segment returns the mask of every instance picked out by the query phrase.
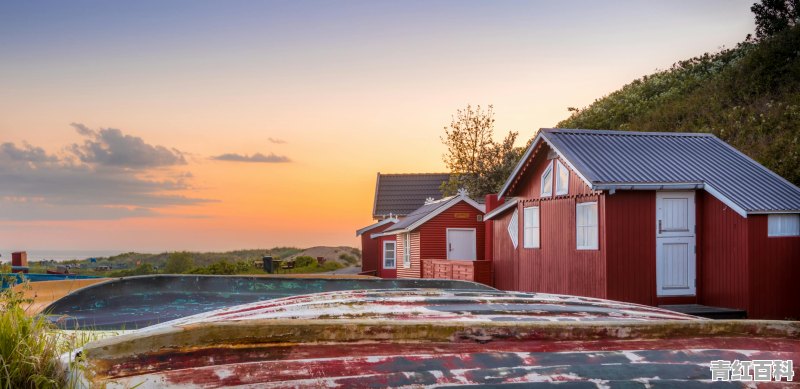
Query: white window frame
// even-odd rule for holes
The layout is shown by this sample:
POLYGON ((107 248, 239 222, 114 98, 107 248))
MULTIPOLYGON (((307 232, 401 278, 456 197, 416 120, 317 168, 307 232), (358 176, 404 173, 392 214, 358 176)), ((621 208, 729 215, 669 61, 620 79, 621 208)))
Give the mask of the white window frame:
POLYGON ((540 210, 539 206, 532 206, 523 208, 523 248, 540 248, 540 210))
POLYGON ((507 228, 510 238, 515 249, 518 247, 518 237, 519 233, 518 226, 518 211, 515 211, 512 215, 507 228))
POLYGON ((576 246, 577 250, 599 250, 599 211, 598 202, 594 201, 595 202, 588 202, 576 203, 576 215, 575 219, 576 241, 576 246), (581 210, 589 207, 594 207, 595 210, 594 215, 594 224, 579 225, 579 222, 581 210), (579 239, 582 228, 593 228, 594 228, 595 239, 593 240, 595 244, 587 245, 581 245, 580 243, 581 239, 579 239))
POLYGON ((542 174, 540 180, 540 196, 543 197, 548 196, 552 196, 553 190, 553 165, 552 161, 548 161, 548 165, 542 174), (545 192, 545 180, 548 176, 549 173, 549 178, 550 188, 549 192, 545 192))
POLYGON ((800 214, 768 214, 768 237, 795 237, 800 236, 800 214))
POLYGON ((555 182, 556 180, 555 188, 556 186, 556 195, 567 195, 569 192, 569 182, 570 176, 569 171, 565 165, 561 161, 557 160, 556 163, 555 182), (566 181, 564 182, 561 181, 561 173, 562 171, 566 173, 566 181), (563 188, 561 187, 563 183, 563 188))
POLYGON ((411 266, 410 240, 410 233, 405 233, 403 236, 403 245, 404 243, 403 252, 403 267, 406 268, 410 268, 411 266))
POLYGON ((396 241, 391 240, 387 240, 383 242, 383 253, 382 257, 383 261, 383 269, 396 269, 396 251, 397 245, 396 241), (387 258, 386 253, 391 252, 393 256, 393 266, 387 266, 387 258), (393 246, 391 250, 387 250, 387 245, 391 244, 393 246))

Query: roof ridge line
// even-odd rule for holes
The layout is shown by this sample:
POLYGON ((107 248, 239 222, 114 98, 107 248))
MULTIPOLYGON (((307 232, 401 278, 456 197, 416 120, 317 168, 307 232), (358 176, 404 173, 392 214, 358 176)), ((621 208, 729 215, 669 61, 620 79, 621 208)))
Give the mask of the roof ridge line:
POLYGON ((601 135, 637 136, 660 136, 683 137, 700 137, 717 138, 713 133, 695 132, 647 132, 627 130, 605 130, 583 129, 553 128, 541 128, 540 131, 551 133, 568 133, 594 135, 594 134, 601 135))

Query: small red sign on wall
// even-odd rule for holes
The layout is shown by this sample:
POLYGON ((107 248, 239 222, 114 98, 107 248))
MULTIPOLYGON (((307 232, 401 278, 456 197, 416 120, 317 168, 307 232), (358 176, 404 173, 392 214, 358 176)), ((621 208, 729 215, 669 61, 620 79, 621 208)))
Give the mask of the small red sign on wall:
POLYGON ((454 213, 454 218, 459 219, 468 219, 470 218, 470 214, 466 212, 458 212, 454 213))

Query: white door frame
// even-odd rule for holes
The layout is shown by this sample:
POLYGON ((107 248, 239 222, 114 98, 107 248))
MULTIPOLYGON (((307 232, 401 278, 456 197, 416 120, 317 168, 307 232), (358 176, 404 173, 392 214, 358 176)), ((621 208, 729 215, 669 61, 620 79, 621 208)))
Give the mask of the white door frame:
POLYGON ((446 228, 446 251, 448 260, 452 259, 457 260, 469 260, 471 259, 459 258, 452 258, 450 257, 452 250, 450 239, 450 231, 468 231, 472 232, 472 246, 471 250, 473 259, 470 260, 477 260, 477 237, 476 228, 446 228))
POLYGON ((696 296, 696 215, 695 201, 696 195, 694 191, 657 191, 656 196, 656 223, 655 227, 656 243, 656 266, 657 296, 696 296), (675 246, 685 246, 686 252, 686 287, 671 287, 663 284, 667 265, 664 257, 667 253, 666 245, 675 246), (664 212, 664 200, 687 198, 686 207, 687 218, 685 224, 671 225, 676 220, 668 221, 664 212))

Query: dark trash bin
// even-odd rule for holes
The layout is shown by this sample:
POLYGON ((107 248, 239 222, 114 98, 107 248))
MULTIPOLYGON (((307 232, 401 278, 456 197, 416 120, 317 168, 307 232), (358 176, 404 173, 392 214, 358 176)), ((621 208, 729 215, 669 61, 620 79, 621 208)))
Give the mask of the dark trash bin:
POLYGON ((263 270, 268 273, 274 273, 273 260, 272 256, 264 256, 263 258, 262 256, 263 266, 263 270))

